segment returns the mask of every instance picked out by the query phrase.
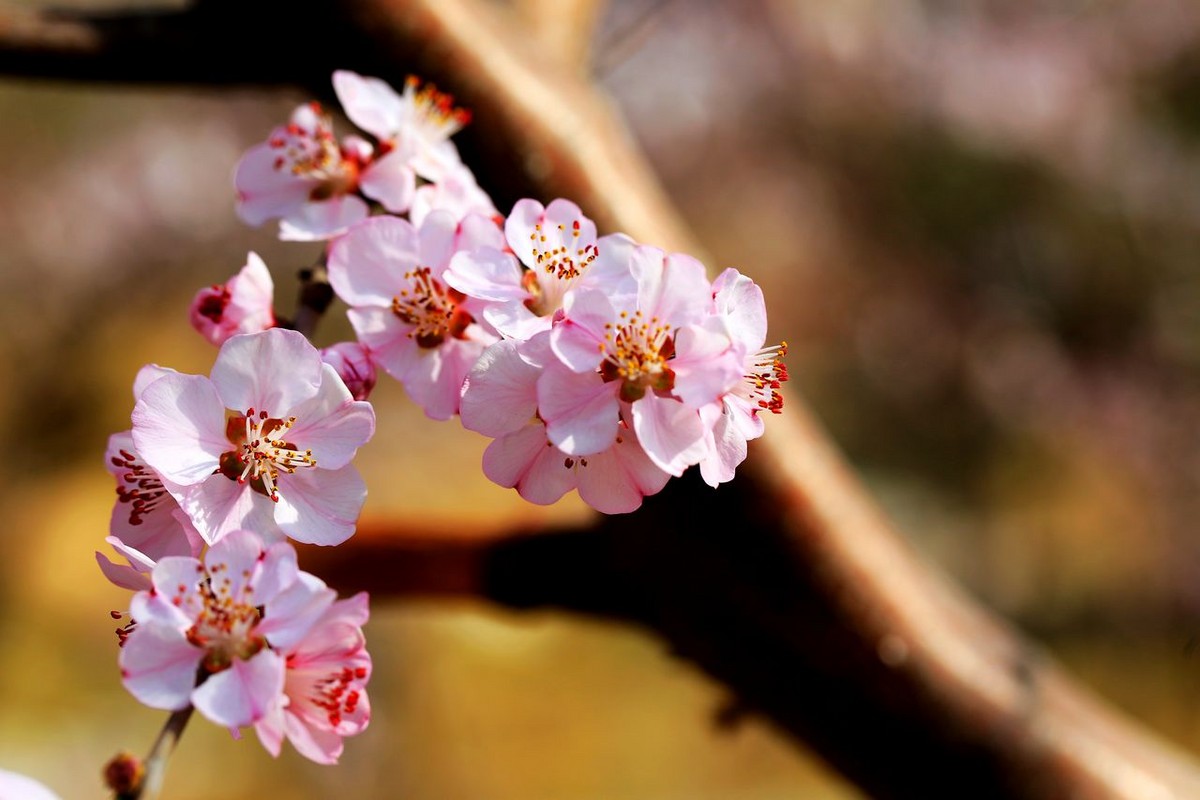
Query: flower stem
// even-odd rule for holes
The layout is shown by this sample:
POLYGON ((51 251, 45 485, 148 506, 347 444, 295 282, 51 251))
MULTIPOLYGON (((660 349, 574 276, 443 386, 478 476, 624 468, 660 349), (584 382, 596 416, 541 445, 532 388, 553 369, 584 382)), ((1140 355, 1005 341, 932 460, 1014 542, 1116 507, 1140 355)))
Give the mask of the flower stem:
POLYGON ((131 800, 156 800, 161 789, 167 762, 194 711, 193 707, 190 705, 171 714, 155 741, 145 761, 146 772, 140 790, 131 800))

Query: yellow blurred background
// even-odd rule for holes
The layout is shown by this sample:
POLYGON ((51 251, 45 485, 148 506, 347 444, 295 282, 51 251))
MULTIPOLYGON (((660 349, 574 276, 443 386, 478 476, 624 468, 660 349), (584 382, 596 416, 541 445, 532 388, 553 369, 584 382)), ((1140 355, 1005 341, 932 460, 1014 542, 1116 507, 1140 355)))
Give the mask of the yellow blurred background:
MULTIPOLYGON (((762 0, 731 4, 619 0, 602 5, 590 43, 597 82, 615 98, 668 189, 721 268, 737 265, 766 288, 774 339, 790 341, 791 392, 803 393, 916 547, 1038 638, 1084 680, 1129 713, 1193 751, 1200 751, 1200 492, 1200 8, 1183 0, 1102 3, 762 0)), ((0 395, 0 515, 0 766, 40 778, 65 798, 104 797, 98 770, 118 748, 145 752, 166 715, 143 708, 119 687, 111 610, 126 608, 127 594, 106 584, 95 567, 115 493, 102 461, 106 436, 129 427, 133 373, 148 361, 206 374, 215 353, 187 325, 186 304, 198 287, 229 278, 253 248, 273 270, 279 310, 288 314, 297 285, 291 276, 318 251, 275 241, 273 229, 248 230, 235 219, 230 175, 237 158, 306 97, 276 92, 114 89, 6 80, 0 83, 0 142, 8 155, 0 211, 0 364, 9 388, 0 395)), ((550 613, 519 615, 464 601, 376 603, 366 634, 375 660, 372 727, 348 744, 340 767, 315 767, 288 750, 277 760, 199 719, 190 726, 168 771, 167 798, 333 797, 527 800, 853 798, 856 791, 756 719, 728 732, 713 722, 723 691, 640 632, 550 613)), ((367 515, 461 525, 582 516, 578 501, 537 509, 487 482, 478 468, 485 441, 451 423, 429 423, 386 378, 374 398, 381 428, 357 461, 370 486, 367 515)), ((322 346, 350 334, 338 305, 318 333, 322 346)))

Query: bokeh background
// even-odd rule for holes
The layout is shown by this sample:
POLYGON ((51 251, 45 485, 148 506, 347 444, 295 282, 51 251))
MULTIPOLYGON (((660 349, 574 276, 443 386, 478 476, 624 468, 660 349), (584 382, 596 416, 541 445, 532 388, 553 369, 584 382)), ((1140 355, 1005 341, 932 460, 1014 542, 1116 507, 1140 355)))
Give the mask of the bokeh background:
MULTIPOLYGON (((590 4, 590 72, 621 108, 670 194, 710 251, 713 270, 736 265, 766 289, 774 339, 790 341, 791 393, 804 395, 915 546, 1036 637, 1087 684, 1166 737, 1200 753, 1200 195, 1200 7, 1190 0, 967 0, 745 0, 615 0, 590 4)), ((207 373, 215 353, 188 328, 185 305, 198 287, 228 278, 254 249, 271 265, 284 314, 297 286, 292 276, 316 251, 243 226, 235 219, 230 175, 237 158, 306 97, 280 92, 109 89, 0 80, 0 146, 6 154, 0 205, 0 445, 0 766, 39 777, 66 798, 103 797, 98 769, 118 747, 144 753, 165 716, 141 707, 120 689, 110 611, 128 603, 94 568, 114 493, 101 459, 107 434, 128 427, 133 373, 147 361, 207 373)), ((855 790, 759 720, 722 730, 713 722, 723 691, 642 633, 550 613, 515 615, 466 601, 376 603, 367 633, 377 666, 371 689, 375 720, 334 769, 314 766, 287 750, 278 760, 198 719, 187 732, 169 770, 166 796, 174 798, 331 797, 529 800, 857 798, 855 790)), ((466 526, 582 516, 577 501, 539 510, 487 482, 478 468, 485 441, 450 424, 429 422, 386 381, 375 397, 381 428, 358 462, 370 485, 367 515, 466 526)), ((318 344, 349 335, 336 306, 318 344)))

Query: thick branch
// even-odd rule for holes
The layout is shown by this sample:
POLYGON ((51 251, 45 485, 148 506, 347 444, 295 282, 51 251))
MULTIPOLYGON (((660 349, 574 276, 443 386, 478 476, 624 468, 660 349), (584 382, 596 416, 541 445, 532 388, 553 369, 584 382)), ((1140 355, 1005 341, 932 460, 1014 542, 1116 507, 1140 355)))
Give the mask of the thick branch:
MULTIPOLYGON (((788 411, 755 446, 739 480, 713 493, 693 478, 677 481, 636 515, 602 520, 593 529, 540 536, 442 542, 400 531, 393 543, 365 542, 339 554, 320 554, 324 568, 352 574, 367 563, 376 592, 481 595, 515 608, 550 606, 641 624, 734 691, 745 705, 805 741, 867 790, 881 797, 1143 798, 1200 796, 1200 774, 1189 759, 1114 713, 1068 680, 1049 659, 918 561, 887 524, 793 393, 788 411)), ((169 35, 161 46, 124 17, 119 24, 15 35, 13 25, 0 24, 0 71, 61 77, 257 83, 298 82, 326 93, 331 69, 344 66, 398 82, 410 70, 441 82, 476 113, 463 150, 502 208, 518 195, 571 196, 605 229, 670 248, 699 253, 603 98, 588 83, 537 59, 498 7, 478 0, 353 0, 311 6, 301 16, 274 2, 202 6, 200 11, 150 18, 169 35), (293 37, 291 18, 299 16, 320 30, 293 37), (239 58, 199 59, 234 44, 239 58)))

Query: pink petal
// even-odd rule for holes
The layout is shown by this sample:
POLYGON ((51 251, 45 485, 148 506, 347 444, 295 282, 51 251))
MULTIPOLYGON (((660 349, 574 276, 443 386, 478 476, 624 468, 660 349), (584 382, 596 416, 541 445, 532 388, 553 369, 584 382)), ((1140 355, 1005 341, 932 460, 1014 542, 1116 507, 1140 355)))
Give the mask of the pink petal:
POLYGON ((280 753, 284 736, 284 697, 280 696, 270 707, 266 709, 263 715, 254 725, 255 731, 264 748, 273 756, 277 758, 280 753))
POLYGON ((337 545, 352 535, 366 495, 366 486, 358 472, 351 464, 337 470, 315 469, 300 470, 289 476, 286 484, 279 489, 280 500, 275 505, 274 519, 279 528, 295 541, 321 545, 337 545))
POLYGON ((521 262, 531 268, 536 267, 536 259, 533 253, 534 248, 544 249, 538 241, 538 236, 535 226, 541 222, 545 209, 540 202, 530 199, 522 199, 517 201, 505 222, 505 234, 507 242, 521 262))
POLYGON ((270 219, 283 217, 293 213, 308 200, 314 181, 296 176, 289 171, 275 168, 278 152, 265 141, 245 153, 235 169, 234 183, 238 193, 236 208, 238 216, 249 225, 258 226, 270 219))
POLYGON ((403 275, 419 264, 417 232, 408 221, 388 216, 377 216, 357 225, 345 235, 333 242, 330 248, 328 264, 329 280, 338 296, 349 306, 381 306, 390 309, 393 297, 409 283, 403 275))
POLYGON ((537 411, 537 392, 536 385, 541 369, 525 362, 518 353, 518 342, 507 340, 489 346, 476 361, 469 372, 461 400, 460 413, 463 427, 490 437, 497 437, 515 431, 529 422, 537 411))
POLYGON ((655 317, 667 321, 676 327, 701 321, 712 309, 711 285, 707 279, 704 266, 694 258, 681 254, 665 254, 656 247, 640 246, 634 250, 630 262, 631 271, 638 284, 638 307, 646 318, 655 317))
POLYGON ((248 660, 235 659, 229 668, 210 676, 191 693, 192 703, 199 712, 216 724, 228 727, 241 727, 252 724, 262 718, 283 692, 285 666, 284 659, 277 653, 269 649, 263 649, 248 660))
POLYGON ((547 366, 538 382, 537 391, 539 411, 546 424, 547 434, 551 442, 566 453, 574 455, 588 455, 606 450, 616 438, 619 413, 618 384, 604 382, 598 373, 575 373, 557 363, 547 366))
POLYGON ((286 241, 316 241, 328 239, 344 232, 352 226, 368 218, 369 209, 365 201, 356 196, 343 195, 317 202, 306 202, 295 211, 283 217, 280 222, 279 239, 286 241))
POLYGON ((346 115, 355 125, 382 140, 387 140, 395 136, 401 126, 403 102, 400 95, 384 81, 377 78, 365 77, 348 70, 338 70, 333 73, 332 79, 335 92, 346 115))
POLYGON ((359 448, 371 438, 375 428, 375 415, 372 407, 368 402, 354 400, 335 369, 327 364, 323 364, 321 385, 317 394, 306 402, 294 407, 291 412, 298 420, 288 434, 289 440, 306 449, 311 449, 319 467, 327 469, 337 469, 349 463, 359 448))
POLYGON ((485 247, 470 251, 462 251, 455 253, 443 278, 448 285, 471 297, 492 301, 514 300, 522 302, 531 296, 521 283, 523 272, 512 255, 491 247, 485 247))
POLYGON ((191 485, 209 476, 218 465, 220 454, 232 448, 224 437, 225 409, 214 384, 202 376, 176 374, 165 376, 147 386, 139 398, 132 414, 133 427, 132 436, 137 452, 151 468, 171 481, 181 485, 191 485))
POLYGON ((129 565, 119 565, 114 563, 98 551, 94 553, 97 563, 105 577, 116 586, 134 591, 149 590, 152 585, 148 576, 129 565))
POLYGON ((721 273, 712 285, 716 312, 725 318, 735 340, 746 353, 754 353, 762 347, 767 334, 767 317, 764 297, 761 288, 751 279, 733 268, 728 268, 721 273))
POLYGON ((709 317, 703 325, 686 325, 676 335, 676 356, 671 363, 675 376, 673 393, 686 405, 696 408, 719 401, 722 396, 733 389, 742 379, 743 368, 742 355, 734 349, 719 317, 709 317))
POLYGON ((655 466, 642 450, 631 432, 626 431, 608 451, 588 458, 588 465, 578 471, 578 489, 581 499, 597 510, 607 514, 628 513, 640 507, 644 496, 659 492, 671 476, 655 466))
POLYGON ((419 358, 419 348, 415 341, 407 336, 414 327, 398 319, 389 308, 363 306, 348 309, 347 315, 359 341, 369 349, 373 361, 382 369, 398 381, 411 367, 412 362, 419 358))
POLYGON ((300 754, 319 764, 329 765, 336 764, 343 750, 343 739, 338 733, 324 729, 318 729, 307 725, 293 714, 285 714, 285 729, 288 739, 300 754))
POLYGON ((697 411, 673 399, 662 398, 650 393, 632 404, 633 425, 643 450, 658 467, 675 476, 680 476, 687 467, 700 461, 707 452, 706 436, 707 432, 697 411))
POLYGON ((736 468, 747 456, 747 438, 740 434, 730 417, 729 407, 723 405, 723 413, 716 421, 712 431, 709 451, 699 465, 701 476, 707 484, 714 488, 733 479, 736 468))
POLYGON ((565 455, 547 441, 544 425, 532 423, 519 430, 493 441, 485 451, 483 459, 483 472, 490 480, 507 488, 518 488, 522 497, 531 502, 547 505, 556 501, 576 485, 573 471, 564 467, 565 455))
POLYGON ((308 573, 301 572, 298 577, 284 590, 267 603, 263 620, 256 628, 257 633, 266 636, 272 647, 280 652, 288 653, 309 634, 310 630, 331 606, 336 598, 336 592, 326 587, 323 581, 308 573))
POLYGON ((434 211, 426 217, 418 230, 420 263, 431 268, 433 278, 440 278, 447 267, 454 252, 458 226, 455 217, 447 211, 434 211))
POLYGON ((416 348, 416 352, 408 351, 406 361, 396 365, 404 371, 397 377, 402 381, 409 396, 431 419, 446 420, 458 413, 462 388, 470 368, 484 349, 484 344, 456 339, 448 339, 436 348, 416 348))
POLYGON ((205 557, 205 567, 213 579, 212 591, 231 597, 238 602, 245 601, 254 606, 261 605, 254 596, 255 579, 264 550, 262 541, 256 534, 246 530, 233 530, 210 547, 205 557))
POLYGON ((394 150, 366 167, 362 174, 359 184, 362 193, 383 205, 385 209, 393 213, 404 213, 409 209, 413 201, 416 189, 416 176, 409 164, 407 155, 400 151, 394 150))
MULTIPOLYGON (((243 413, 251 409, 285 419, 294 408, 317 395, 324 375, 324 367, 318 351, 299 332, 278 328, 258 333, 237 335, 231 338, 222 346, 211 373, 213 382, 225 407, 243 413)), ((233 449, 226 442, 225 450, 233 449)))
POLYGON ((242 485, 222 475, 213 475, 208 480, 183 490, 176 496, 181 508, 189 517, 204 540, 210 544, 218 542, 227 532, 238 529, 252 530, 271 541, 282 537, 273 517, 274 505, 269 498, 252 490, 249 485, 242 485))
POLYGON ((148 364, 139 369, 134 381, 133 390, 135 401, 149 384, 166 375, 180 374, 175 370, 168 368, 162 367, 156 364, 148 364))
POLYGON ((196 672, 203 652, 187 642, 185 633, 173 627, 151 623, 139 623, 131 633, 120 651, 119 659, 123 685, 138 701, 153 708, 168 710, 178 710, 187 706, 196 680, 196 672))
POLYGON ((618 314, 607 296, 601 290, 578 290, 568 294, 564 301, 565 319, 553 328, 550 339, 551 347, 560 361, 576 372, 586 373, 595 371, 603 358, 603 351, 599 347, 605 342, 605 326, 618 321, 618 314))

